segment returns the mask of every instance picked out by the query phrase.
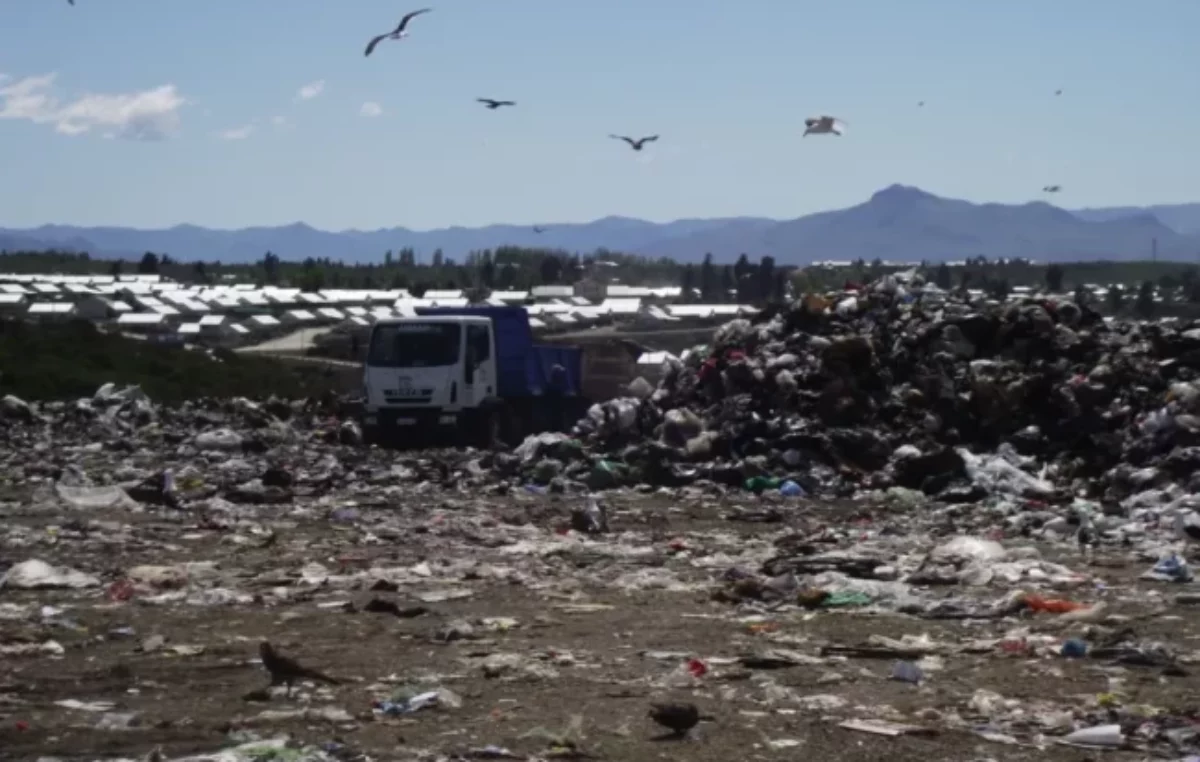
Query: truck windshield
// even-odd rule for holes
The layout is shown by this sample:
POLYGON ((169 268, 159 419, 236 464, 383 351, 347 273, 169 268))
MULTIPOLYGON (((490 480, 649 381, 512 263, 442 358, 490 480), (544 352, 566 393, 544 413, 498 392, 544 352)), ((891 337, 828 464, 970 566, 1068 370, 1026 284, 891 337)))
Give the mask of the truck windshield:
POLYGON ((451 323, 402 323, 398 324, 377 325, 372 333, 367 360, 368 366, 400 368, 435 367, 453 365, 458 361, 462 326, 451 323))

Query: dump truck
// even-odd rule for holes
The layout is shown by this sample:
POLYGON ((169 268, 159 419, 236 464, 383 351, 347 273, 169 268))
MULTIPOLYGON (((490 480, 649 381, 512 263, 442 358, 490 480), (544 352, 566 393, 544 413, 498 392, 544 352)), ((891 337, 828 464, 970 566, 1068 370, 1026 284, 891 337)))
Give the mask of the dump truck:
POLYGON ((433 437, 462 445, 488 446, 498 440, 515 447, 529 433, 567 428, 582 416, 592 403, 618 396, 633 377, 636 360, 621 345, 580 347, 535 343, 525 308, 516 306, 418 307, 414 316, 381 319, 373 325, 367 344, 363 375, 364 389, 363 428, 367 441, 400 443, 423 442, 433 437))

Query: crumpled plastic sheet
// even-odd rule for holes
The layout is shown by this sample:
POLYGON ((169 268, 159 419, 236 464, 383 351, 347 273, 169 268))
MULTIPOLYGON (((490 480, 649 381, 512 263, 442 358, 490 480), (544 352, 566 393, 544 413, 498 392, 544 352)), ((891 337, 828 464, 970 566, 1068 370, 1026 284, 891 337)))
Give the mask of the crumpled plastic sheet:
POLYGON ((77 589, 100 586, 100 580, 93 576, 68 567, 57 567, 36 558, 13 565, 0 579, 0 589, 7 587, 26 589, 68 588, 77 589))
POLYGON ((72 508, 84 510, 115 509, 132 509, 140 506, 122 488, 115 486, 81 486, 75 487, 56 484, 55 489, 57 496, 72 508))
POLYGON ((1054 486, 1044 479, 1032 476, 998 455, 976 455, 964 448, 958 448, 957 452, 963 459, 968 476, 974 484, 993 494, 1005 494, 1021 496, 1051 496, 1054 492, 1054 486))
MULTIPOLYGON (((315 747, 291 748, 287 747, 288 739, 280 738, 252 742, 210 753, 168 758, 168 762, 336 762, 336 758, 315 747)), ((93 762, 143 762, 143 759, 134 760, 127 758, 98 758, 93 762)))

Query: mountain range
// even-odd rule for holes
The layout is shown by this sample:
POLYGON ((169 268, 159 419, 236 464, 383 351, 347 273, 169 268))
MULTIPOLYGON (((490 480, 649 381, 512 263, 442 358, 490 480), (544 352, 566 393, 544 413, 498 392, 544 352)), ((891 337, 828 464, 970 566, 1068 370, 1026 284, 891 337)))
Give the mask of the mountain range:
POLYGON ((185 224, 162 230, 48 225, 30 229, 0 229, 0 251, 55 249, 86 251, 96 258, 136 258, 146 251, 169 254, 180 261, 253 262, 269 250, 287 260, 324 256, 349 262, 380 262, 385 251, 410 247, 426 258, 439 248, 448 257, 461 258, 471 251, 507 245, 554 248, 587 253, 600 248, 695 263, 711 252, 717 261, 729 261, 746 252, 753 260, 768 254, 784 265, 823 260, 881 259, 894 261, 955 260, 970 257, 1025 257, 1039 261, 1124 260, 1149 258, 1155 243, 1159 259, 1194 260, 1200 253, 1200 203, 1138 207, 1094 208, 1070 211, 1041 201, 1015 205, 971 202, 941 197, 911 186, 893 185, 878 191, 860 205, 784 220, 750 217, 678 220, 664 223, 612 216, 585 223, 547 225, 541 234, 530 226, 508 225, 416 231, 401 227, 372 230, 321 231, 300 222, 284 226, 221 230, 185 224))

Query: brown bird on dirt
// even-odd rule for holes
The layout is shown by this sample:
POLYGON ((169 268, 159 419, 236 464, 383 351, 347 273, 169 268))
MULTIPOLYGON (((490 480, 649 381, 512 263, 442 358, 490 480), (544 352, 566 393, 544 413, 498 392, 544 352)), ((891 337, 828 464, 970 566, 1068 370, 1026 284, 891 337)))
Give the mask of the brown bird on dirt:
POLYGON ((294 660, 276 652, 269 642, 264 640, 260 644, 260 657, 263 664, 271 676, 271 686, 283 684, 287 685, 287 694, 289 697, 293 682, 300 679, 309 679, 334 685, 340 684, 338 681, 312 669, 304 667, 294 660))
POLYGON ((651 706, 648 716, 657 723, 671 730, 677 736, 682 737, 702 720, 709 721, 715 719, 709 715, 702 715, 694 704, 686 703, 656 703, 651 706))

